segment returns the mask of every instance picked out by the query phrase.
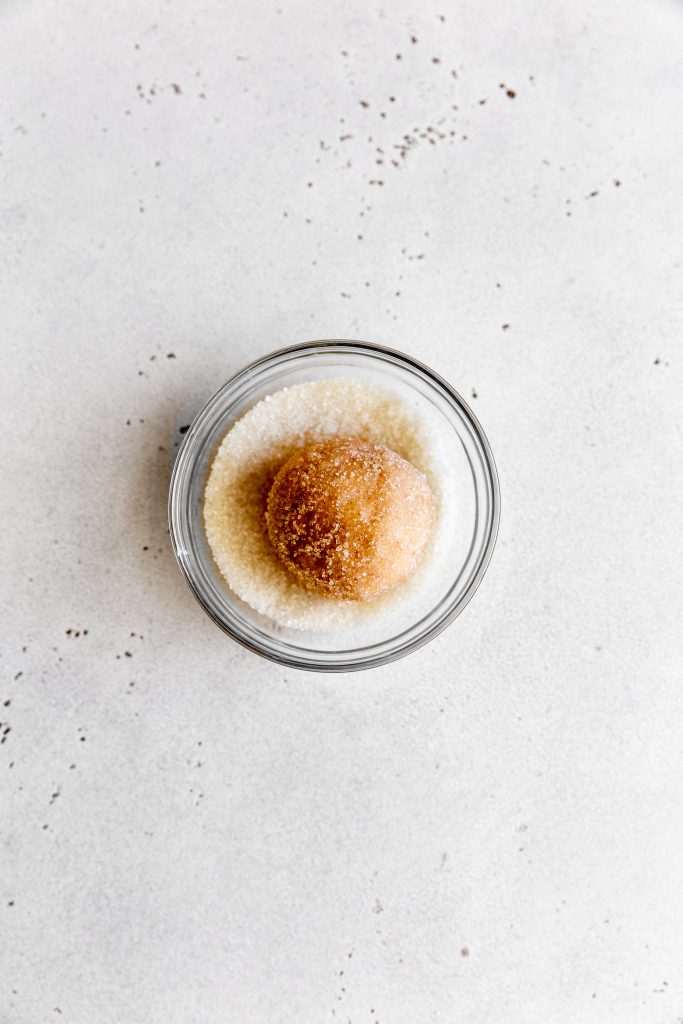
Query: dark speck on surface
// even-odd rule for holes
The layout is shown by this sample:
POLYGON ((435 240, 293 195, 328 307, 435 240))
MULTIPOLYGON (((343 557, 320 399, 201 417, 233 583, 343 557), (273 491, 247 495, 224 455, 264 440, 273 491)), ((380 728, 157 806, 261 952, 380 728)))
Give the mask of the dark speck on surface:
POLYGON ((507 330, 510 328, 510 324, 507 323, 502 325, 502 330, 506 331, 507 330))
POLYGON ((468 957, 470 953, 469 949, 466 945, 461 949, 460 953, 462 957, 468 957))
POLYGON ((182 436, 183 435, 189 430, 190 427, 189 423, 188 425, 184 425, 179 428, 179 432, 182 436))
POLYGON ((478 395, 477 391, 473 388, 472 387, 471 395, 473 399, 475 399, 479 396, 478 395))
POLYGON ((176 357, 175 353, 171 352, 169 354, 168 352, 166 358, 169 359, 175 359, 176 357))
POLYGON ((364 100, 360 100, 362 101, 359 101, 361 106, 364 108, 368 108, 369 106, 369 102, 364 100))
POLYGON ((507 97, 512 99, 516 97, 516 92, 512 89, 507 89, 506 92, 507 97))
POLYGON ((176 83, 171 83, 171 86, 175 94, 181 94, 182 91, 180 86, 176 83))

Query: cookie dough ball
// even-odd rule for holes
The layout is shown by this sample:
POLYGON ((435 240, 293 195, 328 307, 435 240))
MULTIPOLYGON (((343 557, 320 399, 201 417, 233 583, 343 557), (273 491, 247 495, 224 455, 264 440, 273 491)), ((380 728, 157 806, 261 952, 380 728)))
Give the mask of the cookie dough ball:
POLYGON ((435 526, 435 499, 422 473, 391 449, 349 438, 323 441, 297 451, 279 470, 268 496, 266 520, 270 540, 281 561, 307 589, 332 598, 365 601, 397 586, 415 570, 435 526))

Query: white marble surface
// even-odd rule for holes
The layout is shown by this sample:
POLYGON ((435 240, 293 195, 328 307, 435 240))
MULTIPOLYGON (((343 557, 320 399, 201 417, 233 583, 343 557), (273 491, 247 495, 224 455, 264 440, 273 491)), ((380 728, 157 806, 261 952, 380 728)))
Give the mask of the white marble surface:
POLYGON ((0 870, 0 1021, 4 1024, 323 1024, 550 1024, 675 1024, 683 1019, 682 468, 681 78, 683 5, 672 0, 544 3, 539 0, 401 0, 383 5, 288 0, 94 3, 8 0, 0 8, 0 289, 3 411, 0 870), (472 399, 498 458, 504 504, 500 541, 484 585, 458 622, 427 649, 391 667, 351 678, 285 672, 237 648, 205 618, 175 568, 164 521, 167 478, 178 429, 225 377, 253 356, 291 342, 326 336, 361 337, 402 348, 429 362, 472 399))

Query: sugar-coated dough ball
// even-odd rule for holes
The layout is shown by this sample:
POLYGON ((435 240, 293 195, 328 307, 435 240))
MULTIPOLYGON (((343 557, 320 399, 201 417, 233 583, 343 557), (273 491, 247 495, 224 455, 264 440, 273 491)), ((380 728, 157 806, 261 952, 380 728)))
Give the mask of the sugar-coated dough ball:
POLYGON ((352 438, 327 440, 299 450, 280 468, 268 496, 266 520, 270 540, 281 561, 309 590, 338 599, 365 601, 400 584, 415 570, 433 530, 436 517, 435 499, 422 473, 392 450, 352 438))

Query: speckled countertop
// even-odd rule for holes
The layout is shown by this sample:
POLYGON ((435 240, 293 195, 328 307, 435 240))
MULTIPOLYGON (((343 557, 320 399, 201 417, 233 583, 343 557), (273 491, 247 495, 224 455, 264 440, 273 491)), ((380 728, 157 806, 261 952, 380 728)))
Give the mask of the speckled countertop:
POLYGON ((125 1, 116 5, 8 0, 0 8, 0 383, 4 423, 1 550, 3 597, 0 675, 0 1016, 1 1024, 427 1024, 612 1024, 675 1024, 683 1019, 682 466, 682 4, 665 0, 548 5, 537 0, 365 3, 125 1), (217 385, 253 356, 294 341, 330 336, 365 338, 406 350, 433 365, 473 402, 498 460, 504 504, 499 543, 485 583, 456 625, 414 657, 370 674, 332 678, 285 672, 236 647, 203 616, 173 563, 164 516, 169 468, 182 428, 217 385))

